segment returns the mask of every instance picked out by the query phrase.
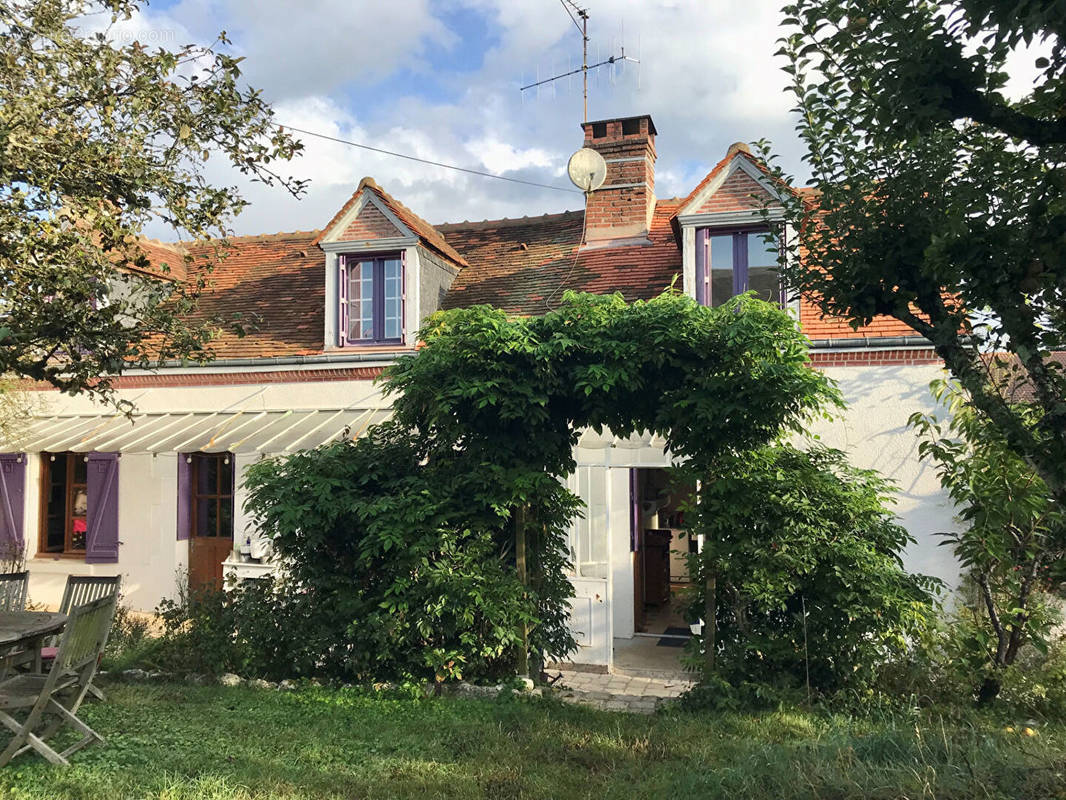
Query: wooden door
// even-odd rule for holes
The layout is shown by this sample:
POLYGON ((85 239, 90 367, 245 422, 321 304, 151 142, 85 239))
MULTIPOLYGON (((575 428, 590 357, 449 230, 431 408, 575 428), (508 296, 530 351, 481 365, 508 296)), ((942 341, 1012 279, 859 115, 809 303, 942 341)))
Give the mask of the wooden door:
POLYGON ((223 585, 223 562, 233 550, 233 489, 234 481, 233 458, 228 454, 193 454, 191 458, 191 502, 189 550, 189 578, 190 590, 206 587, 221 589, 223 585))

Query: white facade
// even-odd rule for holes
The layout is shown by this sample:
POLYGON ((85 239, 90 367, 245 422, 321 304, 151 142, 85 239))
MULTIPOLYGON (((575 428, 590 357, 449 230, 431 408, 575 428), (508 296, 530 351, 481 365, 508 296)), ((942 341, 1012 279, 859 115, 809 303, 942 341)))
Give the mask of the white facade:
MULTIPOLYGON (((178 540, 177 524, 178 492, 178 452, 148 452, 154 441, 150 436, 126 450, 120 448, 118 500, 119 555, 117 563, 88 564, 83 559, 38 552, 41 501, 40 454, 27 453, 23 522, 31 603, 58 606, 67 575, 122 575, 124 601, 132 610, 153 611, 163 598, 175 598, 188 570, 189 539, 178 540)), ((231 408, 232 414, 217 416, 203 424, 183 452, 196 451, 212 440, 214 451, 233 452, 237 471, 234 504, 234 538, 240 542, 249 530, 250 520, 242 506, 246 493, 241 480, 244 468, 262 457, 287 452, 290 439, 275 435, 265 450, 242 450, 242 443, 251 440, 257 423, 278 413, 354 407, 319 432, 321 440, 338 437, 351 420, 379 418, 388 408, 375 384, 368 380, 300 382, 298 370, 292 370, 293 381, 219 386, 188 386, 122 390, 119 397, 135 402, 140 419, 162 412, 180 419, 184 413, 231 408)), ((43 395, 37 417, 101 414, 101 422, 92 430, 97 439, 108 430, 130 430, 137 439, 138 417, 131 423, 81 397, 70 397, 49 392, 43 395)), ((66 449, 80 450, 76 439, 66 449)), ((284 419, 271 430, 283 430, 284 419)))

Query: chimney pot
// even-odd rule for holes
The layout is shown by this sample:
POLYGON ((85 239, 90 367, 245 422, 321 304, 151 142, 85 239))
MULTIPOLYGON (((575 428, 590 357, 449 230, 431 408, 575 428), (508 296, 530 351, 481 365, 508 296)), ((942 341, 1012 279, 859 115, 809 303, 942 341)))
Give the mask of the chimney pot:
POLYGON ((583 123, 584 146, 599 152, 607 163, 607 174, 603 186, 588 196, 586 204, 586 242, 591 245, 602 245, 615 240, 647 239, 655 206, 654 183, 655 143, 656 129, 649 115, 583 123))

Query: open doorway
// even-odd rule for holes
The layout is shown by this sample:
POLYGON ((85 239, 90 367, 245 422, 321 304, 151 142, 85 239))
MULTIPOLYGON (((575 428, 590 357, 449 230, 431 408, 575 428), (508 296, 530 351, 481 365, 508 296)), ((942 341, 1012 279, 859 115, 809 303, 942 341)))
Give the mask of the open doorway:
POLYGON ((688 565, 688 554, 697 552, 697 544, 685 528, 684 512, 694 488, 677 484, 668 470, 659 468, 644 468, 632 470, 631 487, 633 506, 634 613, 635 633, 639 636, 659 638, 658 646, 682 648, 692 633, 683 613, 691 600, 693 584, 688 565))

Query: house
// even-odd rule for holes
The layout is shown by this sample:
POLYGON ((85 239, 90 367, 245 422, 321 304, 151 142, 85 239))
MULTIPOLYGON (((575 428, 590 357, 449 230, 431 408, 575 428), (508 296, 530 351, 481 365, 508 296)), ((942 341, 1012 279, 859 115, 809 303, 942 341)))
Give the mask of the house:
MULTIPOLYGON (((373 380, 399 354, 412 352, 420 322, 436 310, 489 303, 516 314, 540 314, 558 304, 563 291, 620 292, 629 300, 652 298, 673 284, 702 303, 714 305, 750 288, 788 308, 812 342, 811 364, 838 382, 850 406, 843 419, 818 425, 822 440, 848 451, 855 465, 876 469, 899 484, 898 514, 918 543, 907 552, 907 567, 954 581, 957 567, 933 535, 953 526, 953 508, 930 468, 918 463, 916 438, 906 425, 909 414, 933 408, 926 386, 943 371, 930 345, 894 319, 879 319, 859 330, 820 315, 812 305, 782 295, 776 272, 777 245, 767 245, 764 210, 778 190, 745 145, 735 144, 687 197, 658 201, 653 190, 657 131, 649 115, 585 123, 583 145, 601 152, 609 166, 605 184, 588 198, 585 210, 512 219, 430 225, 368 177, 321 230, 234 238, 232 254, 215 268, 198 314, 238 311, 260 322, 245 338, 224 334, 214 345, 217 358, 207 365, 169 364, 153 371, 132 370, 115 379, 119 394, 137 406, 132 420, 79 398, 41 389, 38 413, 20 437, 0 449, 0 544, 24 552, 31 572, 32 600, 56 605, 68 574, 123 574, 129 605, 147 611, 189 583, 219 581, 225 569, 242 576, 273 569, 269 563, 242 563, 239 550, 260 554, 260 543, 243 509, 242 471, 255 460, 358 434, 390 412, 373 380)), ((643 632, 662 633, 677 624, 675 593, 685 584, 684 549, 677 493, 664 480, 671 456, 654 436, 618 438, 587 431, 575 453, 579 469, 566 479, 589 507, 570 535, 575 592, 573 629, 581 647, 575 661, 610 667, 617 644, 643 632)), ((194 280, 212 249, 151 242, 152 261, 171 264, 170 280, 194 280)))

